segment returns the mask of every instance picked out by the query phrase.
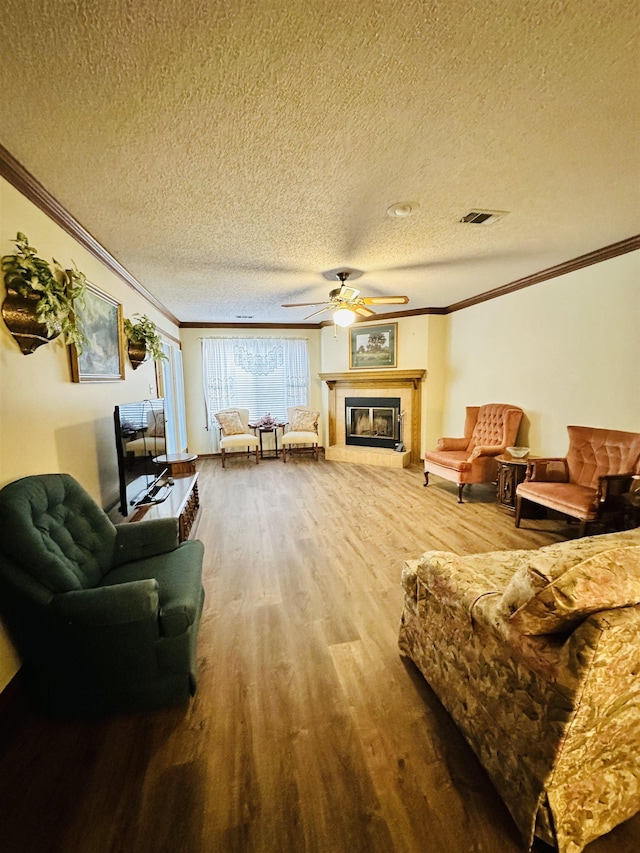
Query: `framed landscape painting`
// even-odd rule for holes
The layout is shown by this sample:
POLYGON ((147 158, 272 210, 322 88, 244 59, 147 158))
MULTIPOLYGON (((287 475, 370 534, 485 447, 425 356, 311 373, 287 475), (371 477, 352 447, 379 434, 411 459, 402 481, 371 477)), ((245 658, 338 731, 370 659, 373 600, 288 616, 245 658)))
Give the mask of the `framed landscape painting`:
POLYGON ((369 326, 357 324, 350 328, 350 369, 375 369, 385 367, 396 367, 397 357, 397 323, 389 323, 369 326))
POLYGON ((120 303, 91 284, 87 284, 86 301, 83 307, 77 306, 76 310, 87 341, 79 355, 76 346, 70 347, 72 381, 77 382, 95 382, 118 381, 124 379, 124 353, 122 323, 122 307, 120 303))

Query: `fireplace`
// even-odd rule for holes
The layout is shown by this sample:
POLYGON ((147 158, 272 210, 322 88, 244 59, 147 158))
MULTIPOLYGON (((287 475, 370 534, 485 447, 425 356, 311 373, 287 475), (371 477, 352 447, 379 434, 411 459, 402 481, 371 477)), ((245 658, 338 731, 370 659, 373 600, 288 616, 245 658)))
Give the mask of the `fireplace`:
POLYGON ((381 448, 394 448, 400 439, 401 401, 400 397, 345 397, 345 436, 347 445, 356 445, 381 448))
POLYGON ((423 381, 426 373, 425 369, 388 370, 358 370, 345 372, 321 373, 320 378, 327 384, 329 408, 328 415, 328 431, 325 440, 325 459, 332 461, 400 468, 421 463, 421 421, 422 407, 421 398, 423 381), (376 396, 385 398, 393 396, 400 399, 400 411, 402 420, 399 440, 405 445, 405 452, 395 452, 395 443, 392 448, 382 447, 377 440, 375 446, 356 446, 346 443, 346 398, 359 395, 355 403, 359 405, 359 398, 376 396))

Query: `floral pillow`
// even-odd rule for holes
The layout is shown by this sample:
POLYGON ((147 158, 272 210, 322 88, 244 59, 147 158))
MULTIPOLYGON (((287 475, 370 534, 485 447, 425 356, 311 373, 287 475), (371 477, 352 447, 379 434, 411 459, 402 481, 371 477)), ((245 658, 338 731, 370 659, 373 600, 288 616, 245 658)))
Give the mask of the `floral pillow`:
POLYGON ((509 617, 510 624, 523 634, 534 635, 548 634, 569 631, 590 614, 609 609, 640 604, 640 545, 609 549, 586 559, 568 569, 554 580, 537 591, 509 617))
POLYGON ((238 411, 230 411, 228 412, 218 412, 215 416, 225 436, 244 434, 245 430, 238 411))
POLYGON ((640 546, 640 527, 638 529, 582 538, 548 545, 531 552, 529 560, 515 571, 504 592, 501 604, 502 614, 508 617, 525 604, 535 595, 566 572, 584 561, 604 551, 625 546, 640 546))
POLYGON ((299 409, 295 409, 292 415, 290 426, 291 431, 308 432, 317 432, 317 425, 319 417, 319 411, 299 409))

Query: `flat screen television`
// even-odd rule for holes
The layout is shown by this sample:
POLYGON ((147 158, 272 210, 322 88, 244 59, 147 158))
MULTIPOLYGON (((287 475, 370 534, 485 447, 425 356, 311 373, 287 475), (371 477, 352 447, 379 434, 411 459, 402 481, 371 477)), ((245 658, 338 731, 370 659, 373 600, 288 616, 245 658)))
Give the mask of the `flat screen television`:
POLYGON ((137 507, 160 502, 168 496, 170 485, 162 482, 167 473, 167 466, 155 461, 157 457, 166 453, 165 436, 165 412, 164 399, 159 398, 115 406, 114 418, 119 477, 120 504, 119 511, 125 517, 137 507))

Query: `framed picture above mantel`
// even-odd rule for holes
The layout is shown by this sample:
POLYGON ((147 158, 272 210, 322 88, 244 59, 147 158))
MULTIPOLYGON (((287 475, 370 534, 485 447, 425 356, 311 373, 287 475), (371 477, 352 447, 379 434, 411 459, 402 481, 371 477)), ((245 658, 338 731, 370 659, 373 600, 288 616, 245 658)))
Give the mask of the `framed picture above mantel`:
POLYGON ((350 335, 349 364, 350 369, 362 369, 395 368, 397 364, 397 323, 386 323, 388 324, 366 325, 357 324, 349 328, 350 335))

